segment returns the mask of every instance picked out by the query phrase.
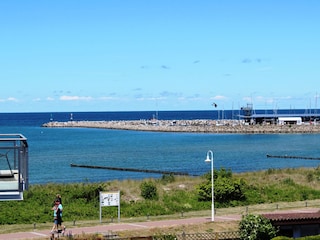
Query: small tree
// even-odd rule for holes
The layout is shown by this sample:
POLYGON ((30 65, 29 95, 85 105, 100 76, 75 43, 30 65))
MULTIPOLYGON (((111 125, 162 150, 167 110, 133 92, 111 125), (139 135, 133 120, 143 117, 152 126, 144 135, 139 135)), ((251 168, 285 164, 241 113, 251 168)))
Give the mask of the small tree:
MULTIPOLYGON (((246 183, 241 179, 237 179, 233 178, 231 170, 227 170, 223 168, 219 170, 214 170, 214 197, 217 202, 225 204, 226 203, 235 200, 241 200, 245 199, 244 190, 246 183)), ((210 172, 206 174, 205 173, 204 177, 206 181, 201 183, 197 186, 198 196, 198 201, 207 201, 211 200, 212 196, 211 192, 212 190, 211 174, 210 172)))
POLYGON ((141 195, 144 199, 153 200, 158 199, 157 187, 156 186, 153 182, 149 181, 147 182, 143 182, 140 186, 141 191, 141 195))
POLYGON ((245 216, 243 216, 243 217, 239 224, 240 235, 240 239, 243 240, 269 240, 275 237, 277 233, 277 230, 276 230, 268 219, 260 215, 255 215, 249 214, 245 216))

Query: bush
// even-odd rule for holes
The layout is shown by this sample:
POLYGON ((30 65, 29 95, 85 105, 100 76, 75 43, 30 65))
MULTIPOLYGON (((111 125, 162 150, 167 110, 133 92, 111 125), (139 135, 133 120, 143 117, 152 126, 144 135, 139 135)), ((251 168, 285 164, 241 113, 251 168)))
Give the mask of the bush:
POLYGON ((228 178, 223 178, 219 177, 216 182, 215 187, 215 199, 219 202, 228 202, 232 200, 240 200, 244 199, 244 195, 242 190, 242 186, 245 183, 238 179, 239 180, 235 180, 228 178))
MULTIPOLYGON (((214 175, 214 198, 216 202, 223 203, 224 206, 231 201, 238 200, 244 200, 245 198, 244 190, 246 186, 245 180, 240 179, 234 179, 230 170, 221 169, 220 171, 215 170, 214 175)), ((203 176, 205 176, 206 182, 202 183, 197 186, 198 196, 198 201, 211 201, 212 195, 212 189, 211 174, 207 174, 203 176)))
POLYGON ((175 240, 178 238, 174 235, 168 234, 159 234, 161 235, 156 235, 152 237, 152 239, 157 240, 175 240))
POLYGON ((277 230, 276 230, 268 219, 260 215, 257 215, 249 214, 245 216, 244 216, 240 222, 239 224, 240 238, 242 240, 269 240, 276 236, 277 230))
POLYGON ((175 181, 175 176, 172 174, 164 174, 163 176, 162 174, 161 182, 162 184, 166 184, 171 183, 175 181))
POLYGON ((158 198, 157 188, 156 185, 151 181, 147 181, 149 182, 143 182, 140 186, 141 191, 141 195, 144 199, 151 200, 157 200, 158 198))

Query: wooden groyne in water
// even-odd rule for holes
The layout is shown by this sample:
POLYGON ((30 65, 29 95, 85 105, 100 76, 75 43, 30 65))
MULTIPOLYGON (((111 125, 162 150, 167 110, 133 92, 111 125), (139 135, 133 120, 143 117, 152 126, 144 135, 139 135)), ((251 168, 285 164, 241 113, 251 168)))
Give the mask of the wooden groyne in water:
POLYGON ((296 156, 280 155, 271 155, 267 154, 267 158, 283 158, 298 159, 314 160, 320 160, 320 157, 312 157, 296 156))
POLYGON ((246 125, 242 122, 238 120, 225 120, 221 121, 215 120, 197 119, 195 120, 141 120, 119 121, 78 121, 56 122, 54 121, 43 124, 42 127, 59 128, 95 128, 110 129, 125 130, 144 131, 167 132, 179 132, 202 133, 231 133, 254 134, 264 134, 297 133, 305 134, 320 133, 320 124, 312 125, 273 125, 269 124, 263 125, 246 125))
POLYGON ((159 174, 178 175, 183 175, 187 176, 190 174, 183 172, 164 171, 158 170, 151 170, 143 169, 127 168, 117 167, 101 166, 89 165, 75 164, 71 163, 70 166, 73 167, 89 168, 98 169, 114 170, 119 171, 127 171, 136 172, 155 173, 159 174))

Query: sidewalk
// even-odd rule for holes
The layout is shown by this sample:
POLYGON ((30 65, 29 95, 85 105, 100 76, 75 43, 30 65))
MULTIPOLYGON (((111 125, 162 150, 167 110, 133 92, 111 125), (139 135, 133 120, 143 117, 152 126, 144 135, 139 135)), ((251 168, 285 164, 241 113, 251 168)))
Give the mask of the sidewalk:
MULTIPOLYGON (((127 230, 131 230, 161 227, 169 227, 182 225, 199 224, 209 222, 211 221, 211 217, 204 217, 184 218, 167 220, 155 221, 150 221, 131 223, 102 223, 98 225, 89 227, 71 227, 66 229, 65 235, 72 234, 72 235, 100 233, 105 234, 116 233, 119 231, 127 230)), ((41 239, 45 238, 50 239, 50 229, 46 230, 37 230, 26 232, 18 232, 6 234, 0 234, 0 240, 22 240, 41 239)), ((232 214, 228 215, 222 215, 224 216, 216 215, 215 218, 215 222, 221 222, 241 220, 242 215, 238 214, 232 214)), ((273 211, 273 213, 297 213, 316 212, 320 210, 316 208, 301 208, 299 209, 283 210, 273 211)))
MULTIPOLYGON (((66 235, 69 233, 73 235, 78 234, 102 233, 115 232, 125 230, 130 230, 146 228, 163 227, 182 225, 203 223, 212 221, 210 217, 199 217, 197 218, 186 218, 170 220, 155 221, 151 221, 132 223, 113 223, 103 224, 95 226, 89 227, 78 227, 70 228, 66 229, 66 235)), ((50 230, 36 230, 28 232, 20 232, 5 234, 0 234, 0 240, 20 240, 33 239, 46 238, 50 239, 50 230)), ((214 221, 232 221, 241 219, 241 215, 232 215, 228 216, 216 216, 214 221)))

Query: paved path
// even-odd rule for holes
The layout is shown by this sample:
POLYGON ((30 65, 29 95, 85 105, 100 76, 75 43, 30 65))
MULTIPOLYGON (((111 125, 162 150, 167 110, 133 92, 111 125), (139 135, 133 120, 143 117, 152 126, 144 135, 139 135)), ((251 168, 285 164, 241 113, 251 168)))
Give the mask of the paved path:
MULTIPOLYGON (((89 227, 76 227, 70 228, 66 230, 66 234, 70 233, 74 235, 74 234, 78 234, 87 233, 85 234, 94 233, 108 233, 120 231, 125 230, 130 230, 148 228, 161 227, 182 225, 203 223, 212 221, 210 217, 198 217, 196 218, 185 218, 172 220, 152 221, 141 222, 133 223, 115 223, 103 224, 95 226, 89 227)), ((45 238, 46 237, 50 238, 50 229, 46 230, 37 230, 26 232, 20 232, 5 234, 0 234, 0 240, 20 240, 45 238)), ((215 221, 226 221, 237 220, 241 219, 241 215, 230 215, 228 216, 215 216, 215 221)))
MULTIPOLYGON (((171 220, 151 221, 140 222, 132 223, 114 223, 102 224, 90 227, 74 227, 66 229, 66 234, 70 233, 74 235, 75 234, 80 234, 87 233, 85 234, 96 233, 105 233, 105 234, 119 231, 141 229, 146 228, 165 227, 182 225, 206 223, 211 221, 211 217, 196 217, 194 218, 184 218, 171 220)), ((7 234, 0 234, 0 240, 25 240, 29 239, 50 238, 50 229, 46 230, 37 230, 26 232, 18 232, 7 234)), ((235 215, 215 216, 215 222, 230 221, 241 220, 242 215, 234 214, 235 215)), ((275 211, 278 213, 282 212, 283 213, 316 212, 320 209, 314 208, 306 208, 302 209, 295 209, 283 211, 275 211)))

